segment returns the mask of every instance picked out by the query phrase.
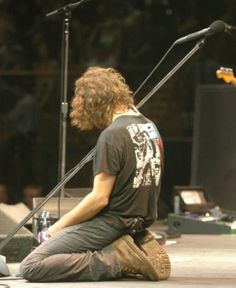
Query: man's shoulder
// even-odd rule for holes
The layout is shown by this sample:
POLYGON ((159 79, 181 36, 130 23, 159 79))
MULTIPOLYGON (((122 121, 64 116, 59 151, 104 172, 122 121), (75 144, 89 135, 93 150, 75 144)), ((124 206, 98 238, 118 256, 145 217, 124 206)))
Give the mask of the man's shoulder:
POLYGON ((103 133, 101 133, 99 138, 106 139, 110 139, 110 140, 119 138, 120 136, 125 134, 126 133, 127 133, 126 127, 112 126, 112 125, 108 127, 101 132, 103 133))

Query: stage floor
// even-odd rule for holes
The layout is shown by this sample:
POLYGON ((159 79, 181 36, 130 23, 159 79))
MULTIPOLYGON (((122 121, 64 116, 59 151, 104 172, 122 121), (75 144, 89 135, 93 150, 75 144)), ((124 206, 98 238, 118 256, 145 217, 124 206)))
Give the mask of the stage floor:
MULTIPOLYGON (((227 287, 236 287, 236 234, 232 235, 183 235, 179 238, 168 241, 167 249, 172 263, 172 271, 170 279, 166 281, 157 282, 129 279, 123 279, 118 281, 100 282, 54 283, 30 283, 22 279, 12 277, 8 279, 0 278, 0 284, 6 284, 6 287, 14 287, 18 288, 23 287, 33 288, 48 287, 66 288, 73 287, 90 288, 88 287, 98 288, 110 288, 114 287, 119 288, 126 288, 137 287, 141 288, 156 287, 160 288, 185 287, 195 287, 199 288, 210 287, 218 287, 222 288, 227 287)), ((12 274, 18 273, 19 263, 13 263, 8 265, 12 274)))

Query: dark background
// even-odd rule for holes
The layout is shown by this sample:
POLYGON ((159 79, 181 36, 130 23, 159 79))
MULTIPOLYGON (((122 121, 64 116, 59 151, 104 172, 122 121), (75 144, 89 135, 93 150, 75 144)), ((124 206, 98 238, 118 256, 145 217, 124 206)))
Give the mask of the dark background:
MULTIPOLYGON (((45 195, 57 184, 59 139, 60 93, 60 73, 62 17, 45 18, 45 14, 71 2, 65 1, 27 0, 23 1, 1 0, 0 5, 0 135, 0 181, 7 184, 13 202, 21 201, 22 189, 26 184, 35 183, 41 185, 45 195), (20 112, 14 112, 19 103, 28 94, 28 104, 21 105, 20 112), (21 118, 27 123, 33 123, 27 131, 22 131, 21 118), (13 121, 8 119, 13 114, 13 121)), ((235 26, 236 1, 227 0, 92 0, 73 11, 71 20, 70 33, 68 102, 73 95, 74 80, 89 66, 116 67, 123 75, 134 92, 173 42, 179 37, 207 27, 215 20, 220 19, 235 26)), ((222 83, 214 74, 220 66, 235 68, 236 32, 232 31, 231 35, 227 33, 208 39, 206 45, 144 105, 141 111, 156 123, 162 135, 165 148, 165 174, 163 180, 160 205, 160 214, 164 215, 172 209, 172 185, 186 185, 190 184, 191 157, 193 133, 195 87, 199 85, 222 83)), ((79 132, 69 126, 68 118, 66 172, 77 164, 96 143, 99 131, 79 132)), ((194 45, 194 41, 177 47, 173 50, 160 68, 137 95, 136 99, 137 103, 194 45)), ((90 162, 68 183, 68 187, 92 187, 92 173, 90 162)))

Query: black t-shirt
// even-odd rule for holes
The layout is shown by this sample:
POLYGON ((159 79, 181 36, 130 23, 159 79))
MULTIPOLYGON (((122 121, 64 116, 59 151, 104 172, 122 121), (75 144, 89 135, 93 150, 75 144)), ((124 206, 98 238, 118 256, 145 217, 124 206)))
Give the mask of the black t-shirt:
POLYGON ((116 180, 110 197, 109 204, 102 210, 101 214, 112 215, 117 217, 128 226, 129 226, 133 218, 138 216, 143 218, 147 227, 157 218, 157 201, 160 190, 160 181, 162 169, 162 159, 163 151, 161 137, 155 125, 141 114, 136 115, 124 115, 119 117, 107 128, 101 134, 97 143, 93 166, 94 176, 99 173, 104 172, 110 175, 116 175, 116 180))

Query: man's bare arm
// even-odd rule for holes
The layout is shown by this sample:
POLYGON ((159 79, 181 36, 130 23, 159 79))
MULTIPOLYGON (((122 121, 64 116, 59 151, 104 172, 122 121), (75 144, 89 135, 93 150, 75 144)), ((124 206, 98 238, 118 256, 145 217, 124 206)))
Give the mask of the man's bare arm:
POLYGON ((100 173, 95 176, 94 181, 93 189, 91 193, 90 193, 75 207, 49 228, 48 233, 49 237, 56 235, 59 231, 66 227, 74 225, 90 219, 93 217, 105 207, 108 205, 110 196, 116 179, 116 177, 105 173, 100 173))

